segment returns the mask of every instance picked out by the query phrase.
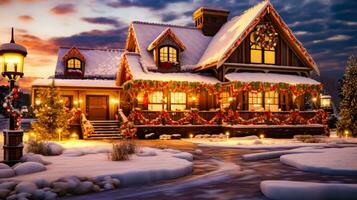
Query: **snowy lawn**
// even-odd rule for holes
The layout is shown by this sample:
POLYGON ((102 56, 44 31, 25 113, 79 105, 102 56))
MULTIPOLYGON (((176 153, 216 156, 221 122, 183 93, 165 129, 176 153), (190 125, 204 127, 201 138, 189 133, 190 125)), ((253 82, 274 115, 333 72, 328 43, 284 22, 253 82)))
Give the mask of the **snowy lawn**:
POLYGON ((275 200, 325 200, 329 199, 334 200, 355 200, 357 196, 357 184, 346 184, 324 183, 301 182, 289 181, 263 181, 260 186, 261 190, 264 195, 270 199, 275 200))
POLYGON ((119 179, 122 185, 129 185, 133 184, 146 183, 159 180, 176 178, 190 174, 193 167, 191 154, 178 151, 168 151, 146 147, 140 148, 140 153, 137 155, 132 155, 128 161, 112 161, 108 160, 108 153, 111 149, 111 144, 97 141, 70 141, 60 143, 65 149, 62 155, 56 156, 43 156, 43 160, 53 163, 46 166, 47 170, 40 172, 31 174, 16 176, 9 179, 24 181, 31 181, 37 179, 44 179, 48 181, 52 181, 62 177, 74 176, 98 178, 108 176, 119 179))

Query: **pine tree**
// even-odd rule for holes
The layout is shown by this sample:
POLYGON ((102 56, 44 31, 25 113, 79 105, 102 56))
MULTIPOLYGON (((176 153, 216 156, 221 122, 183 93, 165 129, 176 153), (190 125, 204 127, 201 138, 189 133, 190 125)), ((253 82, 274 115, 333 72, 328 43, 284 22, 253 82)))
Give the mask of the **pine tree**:
POLYGON ((41 89, 38 94, 37 101, 39 100, 40 104, 35 108, 35 113, 37 120, 31 124, 31 129, 37 134, 37 138, 43 140, 48 140, 55 139, 59 138, 59 134, 61 134, 61 137, 68 137, 68 132, 67 130, 69 125, 68 120, 70 118, 70 114, 66 110, 64 103, 61 98, 58 92, 53 83, 49 88, 41 89))
POLYGON ((337 125, 338 130, 341 135, 345 133, 345 130, 348 130, 350 134, 352 134, 355 138, 357 135, 357 61, 355 57, 351 56, 348 60, 346 69, 345 74, 341 83, 341 92, 340 96, 342 97, 340 104, 340 119, 337 125))

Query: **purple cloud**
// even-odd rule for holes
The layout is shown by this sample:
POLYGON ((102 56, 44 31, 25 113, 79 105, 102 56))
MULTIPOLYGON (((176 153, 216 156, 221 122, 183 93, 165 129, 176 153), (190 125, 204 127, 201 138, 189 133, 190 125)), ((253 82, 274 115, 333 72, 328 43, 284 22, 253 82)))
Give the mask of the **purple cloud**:
POLYGON ((50 10, 51 12, 52 13, 56 15, 64 15, 71 14, 76 12, 75 5, 73 4, 60 4, 54 7, 50 10))
POLYGON ((33 17, 32 17, 28 15, 22 15, 17 18, 21 20, 21 21, 28 22, 33 21, 33 17))
POLYGON ((112 25, 114 27, 119 27, 124 24, 122 24, 122 23, 114 18, 102 17, 83 17, 82 20, 89 23, 96 24, 112 25))

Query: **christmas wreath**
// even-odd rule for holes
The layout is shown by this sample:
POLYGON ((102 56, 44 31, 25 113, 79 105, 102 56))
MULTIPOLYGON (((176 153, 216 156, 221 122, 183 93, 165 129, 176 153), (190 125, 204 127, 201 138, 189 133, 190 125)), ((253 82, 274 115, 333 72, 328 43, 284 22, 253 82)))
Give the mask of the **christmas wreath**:
POLYGON ((271 23, 269 22, 268 22, 261 24, 257 25, 254 32, 253 31, 254 40, 253 42, 263 48, 272 49, 270 48, 276 47, 278 40, 278 34, 271 23))

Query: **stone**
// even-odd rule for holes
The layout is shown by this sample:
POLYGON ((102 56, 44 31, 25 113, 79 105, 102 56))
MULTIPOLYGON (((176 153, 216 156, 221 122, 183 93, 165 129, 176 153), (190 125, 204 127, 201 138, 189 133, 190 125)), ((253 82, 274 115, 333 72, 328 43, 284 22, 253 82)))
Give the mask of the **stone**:
POLYGON ((83 181, 85 182, 81 182, 78 187, 76 191, 77 194, 83 194, 91 192, 94 184, 92 182, 88 181, 83 181))
POLYGON ((111 190, 115 188, 113 185, 114 184, 108 183, 107 182, 104 186, 104 190, 111 190))
POLYGON ((202 150, 200 149, 195 149, 195 152, 194 150, 195 154, 200 154, 198 155, 202 154, 202 150))
POLYGON ((37 162, 42 164, 45 165, 51 164, 51 162, 44 161, 41 155, 30 153, 23 155, 20 160, 22 161, 20 162, 37 162))
POLYGON ((7 168, 9 169, 0 169, 0 178, 7 178, 12 177, 16 175, 14 170, 11 168, 7 168))
POLYGON ((55 200, 57 198, 57 194, 53 192, 49 191, 46 191, 44 195, 44 200, 55 200))
POLYGON ((8 182, 4 182, 0 184, 0 189, 4 189, 13 190, 13 188, 18 184, 16 182, 12 181, 6 181, 8 182))
POLYGON ((56 192, 57 193, 65 194, 67 190, 69 187, 67 182, 53 182, 52 185, 53 189, 52 187, 52 191, 56 192))
POLYGON ((40 189, 35 190, 32 194, 33 194, 32 198, 33 196, 33 199, 40 199, 38 200, 44 199, 45 195, 45 191, 40 189))
POLYGON ((18 193, 17 196, 18 199, 27 199, 31 198, 32 194, 25 192, 20 192, 22 193, 18 193))
POLYGON ((18 195, 14 194, 9 196, 5 199, 8 200, 17 200, 17 196, 18 195))
POLYGON ((50 184, 47 180, 43 179, 38 179, 33 182, 37 185, 38 188, 42 188, 49 187, 50 184))
POLYGON ((38 189, 36 185, 37 184, 31 183, 33 182, 29 182, 23 181, 25 182, 20 182, 20 183, 16 185, 15 190, 17 193, 21 193, 23 192, 32 194, 34 191, 38 189))
POLYGON ((46 168, 43 164, 36 162, 24 162, 26 163, 22 163, 14 168, 16 175, 22 175, 29 174, 37 172, 45 171, 46 169, 46 168))
POLYGON ((47 145, 49 149, 50 155, 54 156, 59 155, 61 155, 63 153, 64 149, 60 144, 53 142, 48 142, 47 145))
POLYGON ((100 186, 96 185, 94 185, 93 188, 93 192, 100 192, 101 190, 100 186))
POLYGON ((116 178, 113 178, 112 181, 113 184, 117 189, 120 185, 120 180, 116 178))
POLYGON ((0 199, 6 199, 6 198, 10 193, 11 191, 8 189, 0 189, 0 199))
POLYGON ((50 187, 46 187, 41 189, 46 192, 47 191, 51 191, 51 188, 50 187))

